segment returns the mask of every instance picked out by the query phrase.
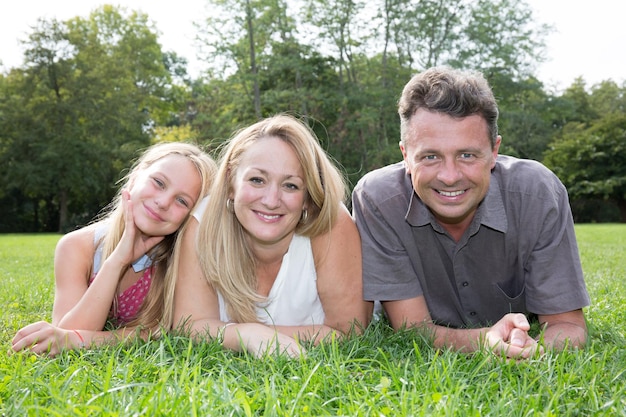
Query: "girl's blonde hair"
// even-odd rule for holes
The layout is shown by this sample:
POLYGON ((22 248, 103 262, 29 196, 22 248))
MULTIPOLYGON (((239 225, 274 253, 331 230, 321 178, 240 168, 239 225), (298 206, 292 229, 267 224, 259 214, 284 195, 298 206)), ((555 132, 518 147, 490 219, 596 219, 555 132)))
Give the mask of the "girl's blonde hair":
POLYGON ((306 193, 305 204, 308 213, 307 220, 299 223, 295 230, 297 234, 314 237, 330 230, 335 222, 338 211, 347 196, 347 188, 344 178, 320 145, 314 133, 306 124, 289 115, 278 115, 260 121, 240 131, 228 141, 222 151, 217 174, 211 190, 208 203, 200 224, 197 244, 198 256, 203 273, 212 287, 220 293, 225 300, 230 318, 238 322, 257 322, 256 305, 265 299, 257 293, 257 281, 254 257, 247 244, 244 230, 237 218, 227 207, 227 201, 233 190, 234 182, 243 154, 254 143, 265 138, 279 138, 292 147, 303 169, 306 193))
MULTIPOLYGON (((119 181, 122 185, 114 198, 108 206, 103 215, 99 217, 98 222, 106 221, 108 225, 107 231, 98 244, 102 244, 102 261, 109 257, 120 241, 125 228, 124 213, 122 206, 122 191, 130 186, 136 178, 139 172, 149 167, 156 162, 169 156, 176 155, 183 156, 195 166, 201 179, 201 189, 196 204, 207 194, 217 168, 216 164, 213 159, 198 146, 190 143, 178 142, 163 142, 147 148, 137 161, 133 165, 126 176, 119 181)), ((178 266, 171 264, 179 259, 176 254, 180 245, 179 238, 191 215, 188 215, 177 231, 167 236, 149 252, 154 266, 150 288, 136 318, 126 325, 130 327, 138 326, 158 330, 159 325, 168 327, 171 322, 175 273, 171 274, 171 269, 178 266)), ((117 306, 117 299, 114 299, 113 308, 117 306)), ((191 207, 190 214, 195 208, 191 207)))

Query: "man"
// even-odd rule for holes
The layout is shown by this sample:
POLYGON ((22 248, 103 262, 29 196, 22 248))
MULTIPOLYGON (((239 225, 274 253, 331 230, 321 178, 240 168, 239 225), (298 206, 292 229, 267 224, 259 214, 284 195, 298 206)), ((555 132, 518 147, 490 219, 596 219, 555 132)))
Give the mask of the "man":
POLYGON ((582 308, 589 305, 589 297, 584 282, 566 189, 554 174, 538 162, 497 155, 501 140, 497 130, 498 108, 491 89, 481 74, 442 68, 432 68, 413 77, 405 87, 399 102, 401 125, 400 148, 404 161, 370 172, 359 181, 353 193, 353 212, 362 238, 364 289, 365 300, 380 300, 392 326, 397 329, 405 326, 427 331, 438 348, 451 348, 467 352, 487 347, 507 357, 526 358, 547 348, 579 347, 585 343, 587 330, 582 308), (529 335, 529 318, 536 317, 542 326, 541 344, 529 335))

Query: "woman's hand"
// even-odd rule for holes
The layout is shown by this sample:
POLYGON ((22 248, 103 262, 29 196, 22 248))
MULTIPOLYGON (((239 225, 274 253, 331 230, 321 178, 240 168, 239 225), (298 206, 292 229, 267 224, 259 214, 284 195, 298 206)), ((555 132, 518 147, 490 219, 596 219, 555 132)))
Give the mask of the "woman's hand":
POLYGON ((306 350, 300 345, 296 339, 281 333, 269 326, 258 323, 243 323, 230 325, 223 327, 221 334, 224 346, 236 350, 243 348, 256 357, 259 358, 265 355, 277 353, 286 355, 293 358, 306 354, 306 350))

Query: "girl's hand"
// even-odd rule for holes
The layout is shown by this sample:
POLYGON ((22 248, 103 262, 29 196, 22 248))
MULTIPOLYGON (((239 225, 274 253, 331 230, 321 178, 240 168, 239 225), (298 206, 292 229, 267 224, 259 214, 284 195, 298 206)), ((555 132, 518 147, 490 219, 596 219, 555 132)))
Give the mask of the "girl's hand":
POLYGON ((28 350, 36 354, 46 354, 54 356, 67 349, 74 349, 84 347, 84 343, 78 333, 72 330, 63 329, 44 321, 40 321, 26 326, 18 331, 12 341, 12 350, 16 352, 28 350))
POLYGON ((130 198, 130 194, 128 190, 122 190, 122 206, 124 211, 125 227, 123 234, 120 241, 111 256, 119 256, 120 261, 125 265, 129 265, 151 250, 157 244, 163 240, 165 236, 145 236, 137 227, 134 221, 133 212, 133 203, 130 198))

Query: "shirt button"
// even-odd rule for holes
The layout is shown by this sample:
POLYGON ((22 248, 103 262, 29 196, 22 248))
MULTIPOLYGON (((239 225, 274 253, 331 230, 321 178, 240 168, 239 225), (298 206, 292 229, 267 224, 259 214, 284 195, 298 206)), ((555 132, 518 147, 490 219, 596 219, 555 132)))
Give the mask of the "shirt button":
POLYGON ((466 281, 462 283, 462 286, 465 287, 469 286, 469 283, 466 281))
POLYGON ((469 312, 470 316, 474 316, 478 313, 474 312, 470 312, 470 314, 469 312))

